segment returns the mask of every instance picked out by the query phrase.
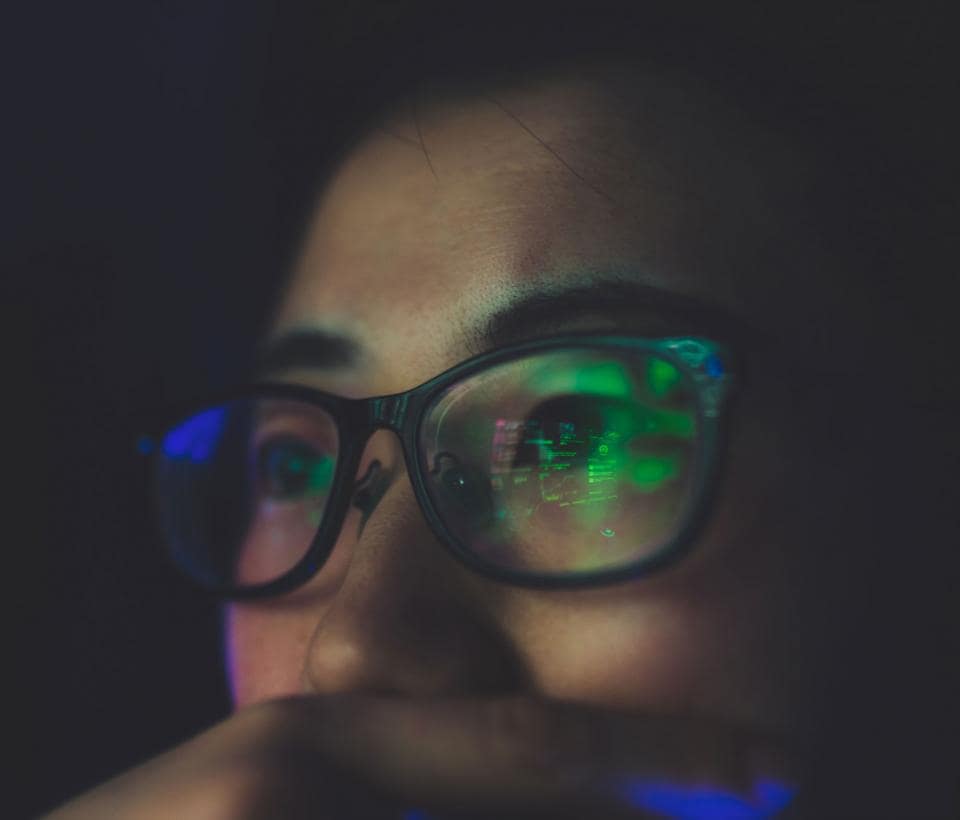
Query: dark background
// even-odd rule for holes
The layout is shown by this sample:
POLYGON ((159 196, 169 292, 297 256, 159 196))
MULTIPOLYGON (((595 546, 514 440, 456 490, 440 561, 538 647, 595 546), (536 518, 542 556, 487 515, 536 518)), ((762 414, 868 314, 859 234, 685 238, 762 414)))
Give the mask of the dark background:
MULTIPOLYGON (((4 382, 7 479, 3 495, 7 525, 5 590, 12 649, 5 653, 15 763, 5 816, 32 816, 195 733, 225 715, 229 707, 219 656, 218 611, 168 569, 152 526, 147 466, 136 450, 137 437, 161 421, 166 407, 239 379, 287 263, 295 229, 313 179, 309 161, 326 112, 338 110, 299 75, 297 48, 319 50, 325 32, 305 29, 298 45, 290 37, 298 28, 268 0, 74 3, 34 2, 0 24, 0 192, 0 254, 7 377, 4 382)), ((949 44, 935 35, 947 23, 931 6, 919 19, 888 4, 849 3, 841 26, 819 34, 818 21, 804 18, 817 45, 858 84, 878 112, 892 93, 888 126, 921 158, 948 153, 951 132, 940 127, 939 114, 954 105, 953 81, 939 57, 949 44)), ((331 87, 359 82, 363 67, 332 64, 322 82, 331 87)), ((952 265, 938 256, 943 276, 924 280, 934 302, 951 291, 952 265)), ((926 179, 917 182, 930 208, 941 192, 926 179)), ((953 222, 929 223, 943 237, 953 222)), ((954 190, 942 179, 944 198, 954 190)))
POLYGON ((23 738, 14 733, 13 801, 0 811, 6 818, 33 815, 184 738, 226 714, 229 704, 219 661, 217 609, 186 586, 167 568, 152 528, 146 465, 135 449, 137 437, 158 421, 162 408, 237 377, 265 307, 264 300, 280 264, 274 226, 280 223, 260 91, 270 23, 267 3, 194 0, 179 3, 27 3, 3 34, 2 267, 6 350, 16 378, 5 383, 7 450, 19 454, 24 466, 8 474, 4 496, 9 525, 4 553, 27 561, 5 575, 14 645, 26 643, 8 662, 5 677, 16 686, 9 713, 23 738))

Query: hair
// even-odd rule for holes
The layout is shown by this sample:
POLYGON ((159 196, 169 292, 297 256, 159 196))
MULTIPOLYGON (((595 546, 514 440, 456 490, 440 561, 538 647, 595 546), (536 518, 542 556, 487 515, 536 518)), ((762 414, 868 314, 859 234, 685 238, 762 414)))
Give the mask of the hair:
POLYGON ((947 235, 942 205, 946 197, 943 175, 934 161, 939 130, 931 91, 950 74, 938 68, 932 33, 938 21, 915 16, 905 21, 877 4, 844 4, 816 13, 805 7, 769 9, 759 4, 692 4, 675 1, 546 3, 535 0, 495 1, 467 5, 431 0, 397 0, 393 2, 345 2, 333 10, 319 11, 315 3, 284 3, 276 8, 264 61, 260 116, 269 149, 268 164, 277 195, 272 231, 280 270, 290 270, 319 191, 352 145, 391 107, 405 100, 415 101, 423 88, 435 81, 472 88, 557 63, 575 64, 597 58, 624 58, 649 71, 678 70, 697 78, 770 129, 777 130, 814 153, 821 173, 812 188, 821 235, 834 251, 857 259, 844 267, 852 285, 877 304, 897 306, 895 313, 922 336, 935 338, 941 327, 936 304, 922 300, 922 288, 913 287, 910 303, 904 301, 904 272, 922 270, 928 287, 941 266, 943 237, 947 235))
POLYGON ((435 79, 473 81, 506 74, 517 74, 554 62, 620 56, 652 69, 678 68, 700 76, 767 121, 816 144, 866 184, 882 166, 886 185, 930 182, 908 158, 917 136, 915 86, 922 84, 927 92, 941 78, 921 53, 927 21, 917 17, 907 21, 885 18, 877 4, 871 4, 871 18, 865 22, 854 3, 818 17, 807 10, 766 12, 756 5, 717 4, 708 12, 683 3, 641 2, 544 3, 533 0, 497 1, 468 5, 409 0, 397 2, 347 2, 335 13, 318 13, 314 4, 281 5, 275 19, 266 67, 263 115, 272 126, 275 147, 273 169, 288 181, 293 211, 300 214, 309 207, 325 172, 390 103, 415 94, 420 85, 435 79))

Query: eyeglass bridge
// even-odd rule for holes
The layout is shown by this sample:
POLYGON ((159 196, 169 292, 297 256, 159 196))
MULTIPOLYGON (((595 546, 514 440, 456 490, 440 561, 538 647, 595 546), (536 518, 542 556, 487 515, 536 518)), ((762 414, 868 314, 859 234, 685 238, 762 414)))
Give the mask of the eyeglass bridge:
POLYGON ((408 394, 398 394, 389 396, 377 398, 371 401, 369 419, 372 424, 388 428, 398 432, 401 430, 405 419, 408 402, 408 394))

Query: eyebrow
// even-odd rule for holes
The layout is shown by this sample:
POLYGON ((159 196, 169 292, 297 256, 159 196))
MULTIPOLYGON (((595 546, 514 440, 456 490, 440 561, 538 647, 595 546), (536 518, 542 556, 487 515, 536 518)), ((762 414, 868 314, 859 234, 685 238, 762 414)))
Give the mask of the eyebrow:
POLYGON ((325 370, 345 369, 354 366, 361 360, 361 344, 348 336, 321 329, 298 328, 285 333, 267 342, 257 355, 254 364, 254 372, 259 375, 273 371, 303 367, 325 370))
MULTIPOLYGON (((597 332, 629 332, 641 336, 704 335, 738 350, 749 349, 765 341, 767 335, 727 308, 690 296, 631 281, 615 279, 544 288, 540 287, 520 288, 515 298, 489 315, 476 326, 464 328, 463 339, 468 356, 536 338, 571 331, 571 325, 578 321, 593 322, 597 332)), ((259 375, 284 369, 305 368, 321 370, 341 370, 355 366, 364 358, 362 342, 349 336, 323 329, 296 328, 268 342, 257 359, 255 371, 259 375)))
POLYGON ((626 331, 642 336, 703 335, 736 348, 748 348, 764 341, 766 334, 726 307, 688 295, 629 280, 617 279, 601 279, 584 283, 529 291, 490 315, 479 328, 467 332, 467 347, 476 353, 551 333, 562 333, 574 320, 591 319, 610 322, 612 332, 626 331))

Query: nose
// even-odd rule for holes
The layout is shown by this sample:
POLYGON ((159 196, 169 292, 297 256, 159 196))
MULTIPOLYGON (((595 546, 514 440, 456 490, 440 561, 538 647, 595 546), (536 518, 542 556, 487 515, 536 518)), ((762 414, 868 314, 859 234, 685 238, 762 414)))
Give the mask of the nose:
POLYGON ((364 478, 361 527, 345 527, 334 548, 349 550, 350 558, 344 577, 332 600, 319 612, 306 648, 302 677, 304 690, 319 694, 359 692, 415 696, 514 691, 523 687, 524 671, 507 632, 497 618, 495 582, 485 580, 457 562, 435 538, 424 519, 415 498, 396 435, 380 430, 369 441, 360 473, 364 478))

